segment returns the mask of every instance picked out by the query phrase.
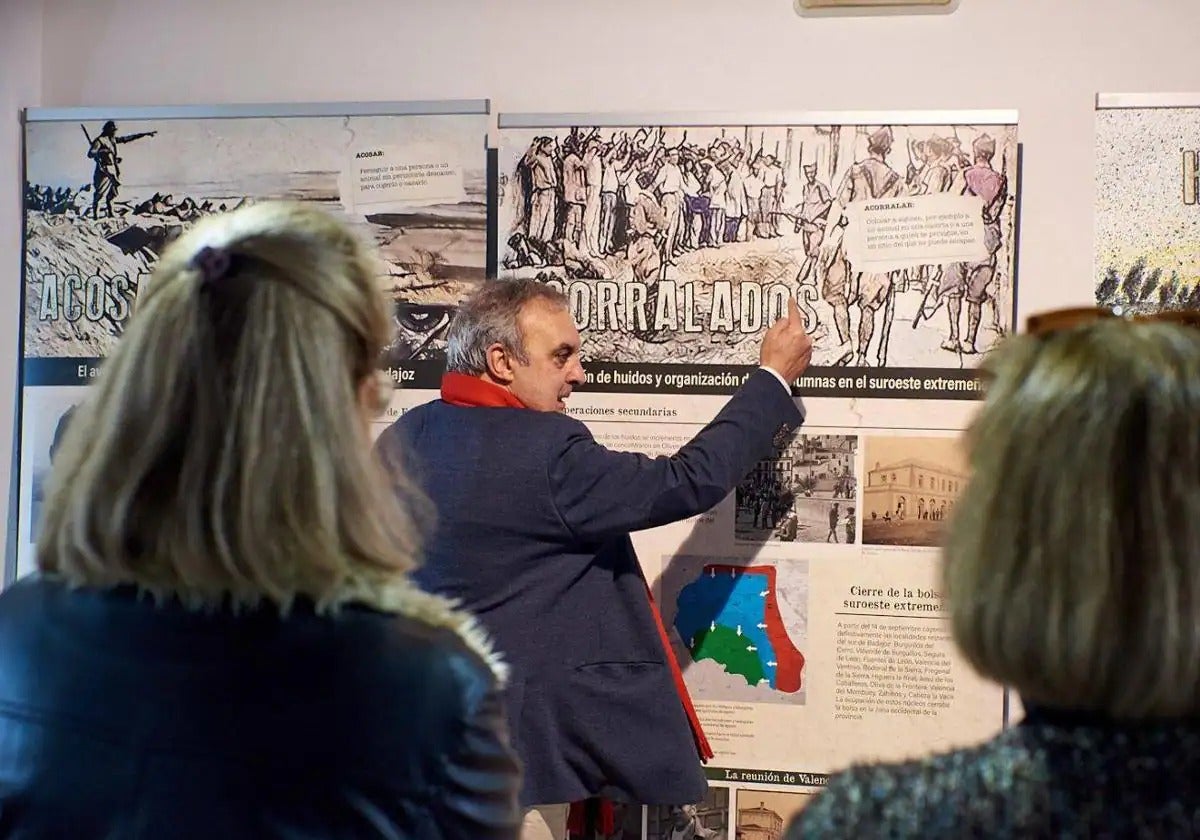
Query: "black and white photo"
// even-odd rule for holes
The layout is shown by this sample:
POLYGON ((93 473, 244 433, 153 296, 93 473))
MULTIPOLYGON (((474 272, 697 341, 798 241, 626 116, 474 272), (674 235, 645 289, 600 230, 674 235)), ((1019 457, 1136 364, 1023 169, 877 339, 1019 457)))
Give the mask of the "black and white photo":
POLYGON ((778 440, 771 457, 760 461, 736 489, 734 527, 736 540, 752 542, 822 542, 852 544, 856 542, 857 464, 858 437, 853 435, 816 435, 794 434, 778 440))

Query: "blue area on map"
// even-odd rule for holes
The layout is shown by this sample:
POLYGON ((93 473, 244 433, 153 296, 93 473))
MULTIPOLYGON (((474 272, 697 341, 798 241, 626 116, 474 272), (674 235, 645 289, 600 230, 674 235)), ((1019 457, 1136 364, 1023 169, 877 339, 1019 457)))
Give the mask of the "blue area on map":
POLYGON ((757 626, 765 623, 765 597, 762 593, 769 584, 766 575, 733 573, 728 570, 704 570, 696 580, 683 588, 677 600, 678 609, 674 624, 685 644, 691 649, 699 632, 710 630, 713 624, 735 630, 740 627, 741 634, 755 647, 769 685, 776 688, 776 666, 767 663, 775 661, 774 651, 765 629, 757 626))

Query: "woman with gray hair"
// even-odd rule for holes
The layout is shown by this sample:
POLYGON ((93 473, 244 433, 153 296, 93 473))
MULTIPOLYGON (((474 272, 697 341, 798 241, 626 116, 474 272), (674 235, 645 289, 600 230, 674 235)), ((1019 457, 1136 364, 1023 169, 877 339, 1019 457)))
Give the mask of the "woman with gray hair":
POLYGON ((394 464, 386 475, 371 453, 370 418, 389 404, 392 384, 375 366, 390 337, 390 319, 370 253, 332 217, 300 204, 265 203, 203 220, 168 249, 89 396, 75 411, 52 469, 37 550, 40 572, 0 592, 0 834, 27 837, 166 837, 513 838, 517 835, 519 769, 503 735, 502 668, 475 622, 409 582, 429 504, 394 464))
POLYGON ((1200 331, 1200 313, 1170 313, 1144 320, 1114 318, 1104 310, 1068 310, 1031 318, 1029 334, 1006 340, 984 366, 990 380, 986 401, 968 436, 972 475, 954 514, 943 559, 954 640, 974 669, 1019 693, 1026 712, 1018 724, 979 746, 902 764, 854 767, 836 776, 790 826, 786 838, 1131 837, 1194 837, 1200 835, 1200 331))

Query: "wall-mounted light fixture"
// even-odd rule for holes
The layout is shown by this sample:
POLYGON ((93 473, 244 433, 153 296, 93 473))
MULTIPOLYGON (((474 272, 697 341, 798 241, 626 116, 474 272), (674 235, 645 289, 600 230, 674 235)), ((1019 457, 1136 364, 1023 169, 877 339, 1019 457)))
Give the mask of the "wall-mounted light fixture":
POLYGON ((886 13, 897 14, 931 12, 949 12, 958 6, 958 0, 795 0, 796 10, 802 14, 873 14, 886 13))

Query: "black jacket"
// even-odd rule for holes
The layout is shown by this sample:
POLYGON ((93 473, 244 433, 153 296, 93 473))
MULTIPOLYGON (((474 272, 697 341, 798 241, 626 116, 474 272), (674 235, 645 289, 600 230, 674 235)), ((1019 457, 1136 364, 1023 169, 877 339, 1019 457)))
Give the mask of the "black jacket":
POLYGON ((257 838, 516 838, 519 768, 507 745, 495 673, 486 660, 456 632, 421 609, 422 619, 350 607, 331 619, 300 605, 284 619, 273 610, 197 613, 172 602, 160 606, 129 588, 103 591, 78 589, 35 576, 18 582, 0 594, 0 838, 257 838))

